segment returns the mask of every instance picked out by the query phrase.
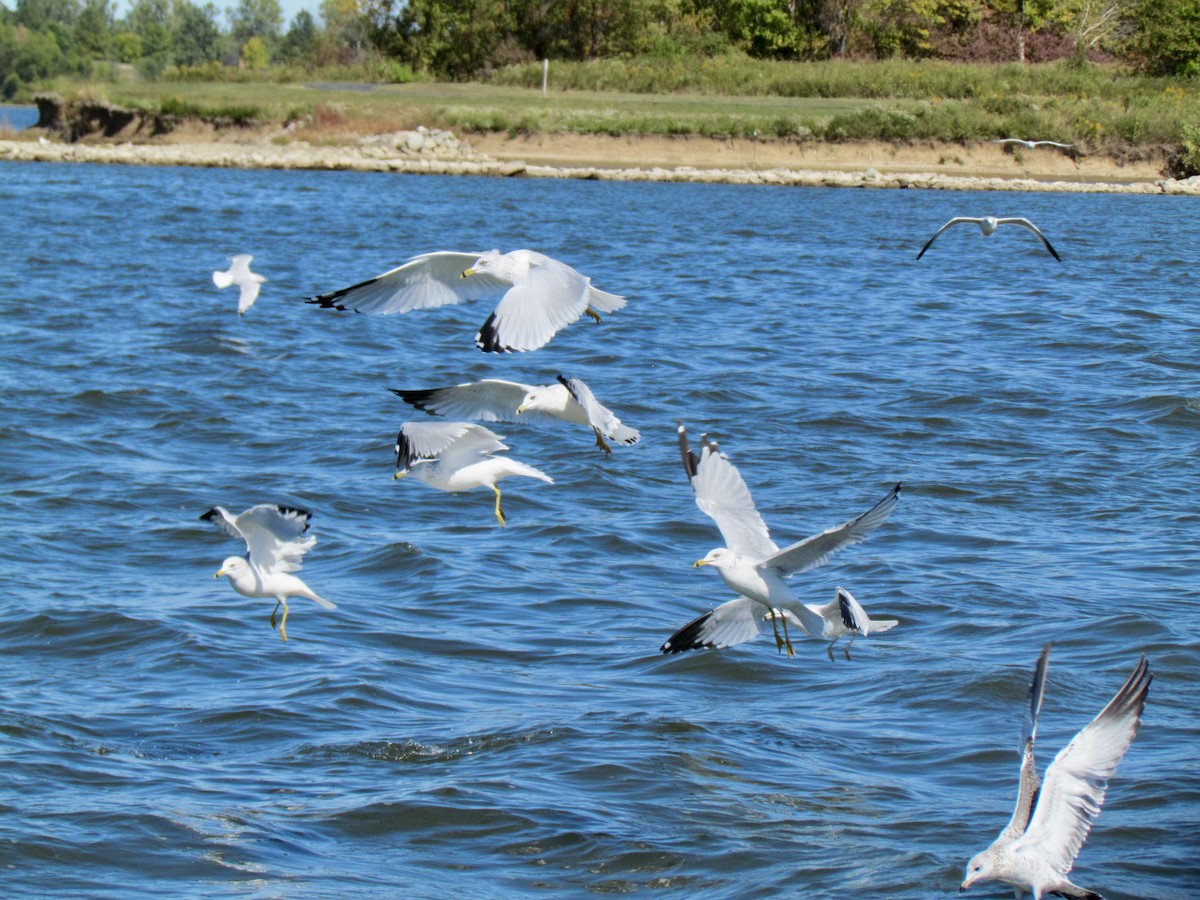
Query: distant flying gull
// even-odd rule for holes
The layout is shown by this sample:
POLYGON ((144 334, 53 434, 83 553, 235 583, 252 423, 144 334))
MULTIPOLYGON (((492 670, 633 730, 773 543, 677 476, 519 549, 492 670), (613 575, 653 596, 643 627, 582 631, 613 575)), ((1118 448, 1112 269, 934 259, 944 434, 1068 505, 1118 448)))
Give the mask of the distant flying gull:
POLYGON ((809 637, 830 641, 827 651, 832 659, 832 645, 845 634, 887 630, 898 623, 893 620, 871 620, 849 592, 839 588, 832 602, 821 606, 802 603, 784 581, 784 577, 823 566, 831 554, 863 540, 887 518, 898 499, 901 485, 897 484, 879 503, 857 518, 781 549, 773 541, 740 473, 712 441, 703 435, 699 456, 689 449, 685 427, 680 421, 678 432, 684 467, 695 492, 697 506, 716 523, 728 547, 714 549, 694 566, 713 566, 727 585, 740 595, 682 627, 659 648, 665 654, 701 648, 725 648, 751 639, 758 634, 760 617, 771 619, 777 647, 795 655, 788 631, 789 622, 798 625, 809 637), (779 635, 778 621, 783 623, 783 638, 779 635))
POLYGON ((586 314, 599 323, 601 313, 612 313, 626 304, 625 298, 596 289, 589 280, 568 265, 537 252, 521 249, 502 254, 497 249, 484 254, 441 251, 416 256, 397 268, 359 284, 309 298, 308 302, 331 308, 383 315, 436 307, 500 294, 504 295, 475 338, 477 346, 485 352, 530 351, 546 345, 557 332, 586 314))
POLYGON ((983 236, 989 236, 995 232, 1000 225, 1012 224, 1021 226, 1033 232, 1042 242, 1046 248, 1055 258, 1061 262, 1061 258, 1038 227, 1026 218, 1018 217, 1004 217, 1000 218, 989 216, 982 217, 957 217, 950 220, 937 231, 922 248, 916 258, 920 259, 940 234, 952 226, 958 224, 977 224, 983 236))
POLYGON ((1018 144, 1023 146, 1028 149, 1034 149, 1039 146, 1051 146, 1066 149, 1073 149, 1075 145, 1048 140, 1031 140, 1012 138, 1006 138, 1004 139, 994 139, 989 142, 993 143, 1010 144, 1018 144))
POLYGON ((495 433, 480 425, 467 422, 406 422, 401 427, 396 442, 397 466, 394 478, 401 478, 409 474, 428 485, 443 491, 460 492, 479 487, 490 487, 495 493, 495 516, 501 527, 507 523, 501 507, 501 492, 496 483, 506 477, 519 476, 529 477, 553 484, 553 480, 542 472, 521 462, 505 457, 492 456, 495 452, 509 449, 495 433))
POLYGON ((612 452, 605 438, 630 446, 639 440, 639 432, 622 424, 615 414, 598 402, 586 384, 580 379, 559 374, 555 385, 535 386, 508 381, 491 379, 444 388, 424 390, 391 389, 406 402, 418 409, 434 414, 460 419, 488 421, 553 420, 589 426, 595 434, 597 446, 608 454, 612 452))
POLYGON ((336 609, 335 604, 317 595, 302 580, 291 573, 300 570, 303 556, 317 543, 313 536, 305 535, 312 514, 306 510, 278 505, 263 504, 251 507, 235 517, 218 505, 200 516, 202 520, 211 522, 231 536, 244 540, 249 551, 247 558, 233 557, 226 558, 214 577, 228 576, 234 589, 245 596, 253 598, 274 598, 277 602, 270 618, 271 626, 275 628, 277 611, 282 605, 283 615, 278 627, 281 639, 286 641, 286 621, 289 611, 287 599, 291 595, 310 599, 327 609, 336 609))
POLYGON ((1051 644, 1047 644, 1038 661, 1029 692, 1029 704, 1022 732, 1022 760, 1017 801, 1011 820, 991 846, 971 859, 960 892, 981 881, 996 880, 1010 884, 1018 900, 1028 891, 1037 900, 1050 893, 1077 900, 1102 900, 1101 895, 1076 886, 1067 878, 1104 800, 1108 783, 1136 734, 1152 677, 1143 655, 1129 678, 1101 713, 1061 750, 1047 769, 1044 782, 1039 782, 1034 756, 1037 720, 1041 708, 1051 644))
POLYGON ((249 267, 253 257, 248 254, 241 254, 230 258, 231 266, 227 271, 214 271, 212 277, 217 287, 223 289, 235 284, 240 287, 238 313, 243 314, 253 305, 259 295, 260 284, 266 281, 265 277, 251 271, 249 267))

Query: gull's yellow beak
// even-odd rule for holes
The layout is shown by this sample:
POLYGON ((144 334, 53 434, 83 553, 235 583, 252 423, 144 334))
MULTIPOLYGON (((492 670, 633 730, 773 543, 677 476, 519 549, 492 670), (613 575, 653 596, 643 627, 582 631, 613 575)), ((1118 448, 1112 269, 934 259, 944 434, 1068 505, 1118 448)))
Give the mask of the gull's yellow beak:
POLYGON ((393 476, 393 480, 397 480, 402 478, 409 474, 407 470, 403 471, 397 471, 393 476))
POLYGON ((460 274, 460 278, 466 278, 475 274, 476 269, 472 268, 468 268, 460 274))
POLYGON ((225 574, 224 569, 221 569, 214 573, 213 578, 216 579, 220 578, 221 576, 225 574))
POLYGON ((697 568, 710 564, 706 559, 700 559, 693 564, 693 568, 697 568))
POLYGON ((516 414, 520 415, 527 408, 526 405, 520 405, 516 410, 516 414))

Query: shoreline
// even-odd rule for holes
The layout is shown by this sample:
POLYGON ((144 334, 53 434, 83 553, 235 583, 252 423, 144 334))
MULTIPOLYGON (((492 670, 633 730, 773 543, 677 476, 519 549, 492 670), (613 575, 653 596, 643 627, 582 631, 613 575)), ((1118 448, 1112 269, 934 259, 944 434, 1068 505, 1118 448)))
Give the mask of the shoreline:
POLYGON ((1181 180, 1165 178, 1156 172, 1161 163, 1150 161, 1122 166, 1108 159, 1086 157, 1076 160, 1055 152, 1006 151, 997 145, 967 146, 943 144, 912 145, 726 140, 693 137, 589 136, 571 134, 475 135, 462 142, 449 133, 424 129, 343 141, 329 145, 314 145, 279 132, 264 136, 180 133, 145 143, 83 141, 65 144, 45 138, 0 141, 0 160, 235 168, 325 170, 601 180, 911 189, 1200 195, 1200 177, 1181 180))

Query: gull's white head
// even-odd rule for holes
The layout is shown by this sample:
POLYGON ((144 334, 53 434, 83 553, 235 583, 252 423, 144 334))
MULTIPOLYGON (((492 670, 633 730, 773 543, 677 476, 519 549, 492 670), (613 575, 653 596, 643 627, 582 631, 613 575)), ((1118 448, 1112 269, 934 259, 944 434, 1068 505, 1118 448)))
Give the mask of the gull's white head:
POLYGON ((705 566, 712 566, 720 571, 720 570, 736 565, 739 559, 738 555, 732 551, 726 548, 718 548, 711 551, 703 558, 694 563, 694 568, 705 566))
POLYGON ((561 401, 555 402, 556 396, 565 389, 560 385, 556 384, 550 386, 536 387, 530 390, 525 396, 516 411, 518 415, 526 411, 546 411, 550 412, 562 407, 561 401))
POLYGON ((966 869, 964 880, 960 887, 960 893, 965 891, 977 882, 992 878, 992 858, 984 851, 974 856, 970 861, 966 869))
POLYGON ((497 248, 480 256, 472 265, 462 272, 461 277, 465 278, 479 274, 485 274, 502 280, 512 282, 512 268, 510 254, 501 254, 497 248))
POLYGON ((220 569, 213 575, 215 579, 226 575, 235 586, 243 585, 254 580, 254 574, 246 558, 234 556, 225 559, 220 569))
POLYGON ((991 235, 998 229, 998 221, 996 217, 988 215, 983 217, 980 222, 980 226, 981 230, 984 235, 991 235))

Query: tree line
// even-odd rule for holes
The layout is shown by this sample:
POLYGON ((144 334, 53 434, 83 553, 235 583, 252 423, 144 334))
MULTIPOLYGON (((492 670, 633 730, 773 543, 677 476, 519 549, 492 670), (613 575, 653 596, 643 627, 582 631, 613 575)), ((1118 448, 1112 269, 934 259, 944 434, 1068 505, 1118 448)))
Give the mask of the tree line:
POLYGON ((930 58, 977 62, 1109 59, 1151 74, 1200 76, 1200 0, 321 0, 317 16, 302 10, 286 26, 278 0, 241 0, 221 11, 214 3, 189 0, 134 0, 123 17, 116 17, 112 0, 16 0, 15 9, 0 8, 0 96, 11 98, 28 85, 59 75, 91 75, 98 63, 134 65, 145 77, 218 76, 225 70, 254 73, 281 67, 308 71, 383 61, 393 65, 374 69, 401 78, 417 73, 439 78, 485 78, 497 68, 541 59, 582 61, 617 57, 700 57, 734 53, 779 60, 930 58))

